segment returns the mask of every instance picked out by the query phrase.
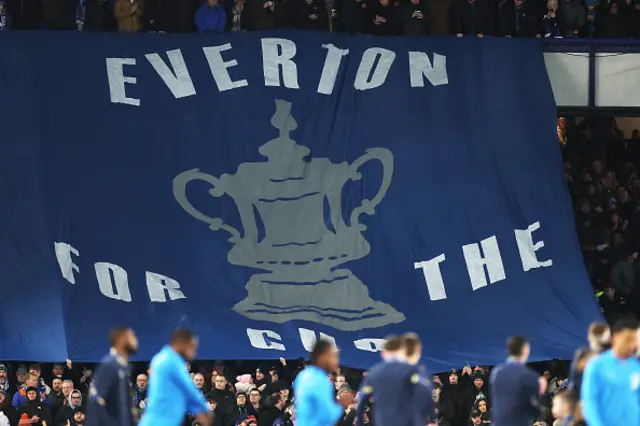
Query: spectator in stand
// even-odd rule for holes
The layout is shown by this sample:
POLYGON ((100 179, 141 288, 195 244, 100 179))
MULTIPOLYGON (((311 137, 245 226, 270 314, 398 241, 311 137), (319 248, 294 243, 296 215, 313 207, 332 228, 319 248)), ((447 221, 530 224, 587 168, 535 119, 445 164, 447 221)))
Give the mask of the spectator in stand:
POLYGON ((49 404, 49 400, 47 399, 46 390, 39 382, 39 376, 34 372, 29 372, 27 378, 26 383, 20 387, 20 389, 16 393, 13 398, 12 405, 17 409, 21 407, 27 400, 27 389, 31 387, 36 388, 40 400, 45 403, 49 404))
POLYGON ((5 397, 10 390, 11 385, 8 376, 8 372, 7 368, 4 364, 0 364, 0 391, 4 391, 5 393, 5 397))
POLYGON ((85 424, 86 415, 84 407, 80 406, 74 409, 73 417, 68 422, 65 426, 84 426, 85 424))
POLYGON ((586 12, 585 7, 581 0, 560 0, 560 25, 564 30, 562 35, 566 38, 575 38, 579 37, 581 31, 585 25, 586 21, 586 12))
POLYGON ((251 30, 260 31, 272 30, 276 28, 276 5, 275 0, 253 0, 248 2, 246 6, 250 31, 251 30))
POLYGON ((475 35, 482 37, 485 35, 493 35, 495 32, 495 13, 497 6, 495 0, 456 0, 455 7, 454 30, 459 38, 465 35, 475 35))
POLYGON ((261 409, 261 392, 257 389, 252 389, 249 393, 249 402, 255 412, 259 414, 261 409))
POLYGON ((216 401, 216 409, 217 417, 219 417, 221 422, 224 426, 235 424, 235 418, 233 418, 233 413, 235 404, 235 397, 227 388, 227 381, 224 375, 218 374, 214 380, 214 387, 206 395, 216 401))
POLYGON ((205 386, 205 379, 203 374, 201 373, 195 373, 192 377, 193 383, 197 389, 198 389, 204 394, 207 390, 205 386))
POLYGON ((59 410, 62 406, 66 398, 62 391, 62 386, 63 382, 62 378, 56 376, 52 381, 51 391, 48 396, 51 404, 51 416, 54 420, 59 410))
POLYGON ((443 35, 452 33, 452 24, 454 11, 453 8, 454 0, 431 0, 429 4, 430 6, 431 19, 430 32, 431 35, 443 35))
POLYGON ((398 26, 398 8, 391 4, 389 0, 371 0, 371 6, 367 9, 369 14, 368 23, 369 27, 368 32, 371 34, 381 36, 397 35, 399 31, 398 26))
POLYGON ((235 0, 230 10, 230 13, 227 14, 228 18, 228 26, 231 32, 236 32, 245 31, 247 28, 247 24, 246 20, 247 16, 245 6, 245 0, 235 0))
POLYGON ((401 0, 400 10, 401 22, 402 27, 401 32, 403 36, 427 36, 429 29, 429 10, 427 0, 401 0))
POLYGON ((5 390, 0 389, 0 426, 13 426, 17 424, 18 418, 16 409, 13 406, 5 390), (3 415, 6 420, 3 419, 3 415), (6 423, 3 425, 3 421, 6 423))
POLYGON ((487 390, 488 386, 485 382, 485 377, 483 372, 478 367, 472 376, 473 385, 462 394, 460 409, 467 417, 471 412, 476 402, 481 399, 488 400, 489 394, 487 390))
POLYGON ((366 23, 368 14, 367 10, 369 1, 374 1, 372 0, 335 0, 334 7, 332 11, 332 18, 334 18, 335 25, 339 31, 351 34, 363 34, 366 30, 366 23))
POLYGON ((274 393, 266 398, 265 403, 263 409, 259 414, 258 422, 259 426, 264 426, 273 425, 276 419, 283 415, 285 407, 285 402, 279 393, 274 393))
POLYGON ((135 386, 133 390, 133 407, 137 409, 144 409, 141 407, 141 403, 147 399, 147 394, 148 378, 146 374, 139 374, 136 378, 136 382, 135 386))
POLYGON ((70 394, 68 399, 67 404, 60 408, 57 415, 55 419, 55 426, 65 426, 68 420, 72 422, 76 408, 82 406, 83 399, 80 390, 74 389, 70 394))
POLYGON ((115 5, 114 14, 118 24, 119 32, 133 33, 138 32, 142 29, 142 23, 141 18, 143 14, 143 0, 116 0, 115 5))
POLYGON ((219 4, 218 0, 207 0, 198 10, 195 17, 196 26, 197 26, 200 33, 221 33, 225 31, 227 20, 226 13, 223 7, 219 4))
POLYGON ((499 10, 499 22, 501 35, 509 38, 514 37, 541 37, 539 30, 540 26, 535 13, 535 0, 507 0, 500 3, 499 10))
POLYGON ((18 416, 26 415, 30 419, 33 426, 41 426, 50 424, 51 420, 50 412, 49 408, 39 396, 38 393, 38 388, 34 386, 30 386, 26 388, 26 398, 18 410, 18 416))
POLYGON ((437 416, 437 420, 436 424, 439 426, 453 426, 456 418, 456 413, 454 408, 452 404, 449 400, 441 398, 441 385, 436 383, 433 385, 432 396, 435 407, 435 411, 437 416))
MULTIPOLYGON (((459 383, 460 377, 456 369, 451 369, 448 374, 448 380, 442 391, 441 399, 452 406, 455 414, 451 421, 452 426, 467 426, 469 422, 469 419, 467 415, 461 408, 461 403, 464 387, 459 383)), ((472 371, 470 366, 465 366, 462 371, 464 379, 470 378, 472 371)))
POLYGON ((323 0, 296 0, 296 5, 294 9, 294 22, 295 28, 309 30, 327 30, 328 26, 328 19, 327 10, 323 0))

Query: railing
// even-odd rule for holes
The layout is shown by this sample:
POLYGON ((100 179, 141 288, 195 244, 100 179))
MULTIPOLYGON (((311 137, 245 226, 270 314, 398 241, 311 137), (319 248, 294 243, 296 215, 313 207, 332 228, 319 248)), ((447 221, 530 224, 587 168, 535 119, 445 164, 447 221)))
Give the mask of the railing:
POLYGON ((580 39, 574 40, 559 39, 544 41, 545 60, 558 108, 562 113, 591 114, 595 113, 631 116, 640 116, 640 40, 588 40, 580 39))

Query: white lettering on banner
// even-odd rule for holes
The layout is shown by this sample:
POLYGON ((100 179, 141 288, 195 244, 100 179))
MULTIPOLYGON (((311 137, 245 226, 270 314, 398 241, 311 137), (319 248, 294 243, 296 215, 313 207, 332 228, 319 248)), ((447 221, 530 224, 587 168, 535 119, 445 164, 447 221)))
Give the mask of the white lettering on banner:
POLYGON ((186 297, 180 289, 179 283, 175 280, 164 275, 148 271, 145 272, 146 278, 146 282, 150 299, 153 302, 159 302, 163 303, 167 302, 167 294, 170 300, 186 299, 186 297))
POLYGON ((348 49, 342 49, 338 48, 332 44, 325 44, 321 46, 327 50, 327 53, 317 91, 318 93, 328 95, 332 94, 340 67, 344 56, 348 55, 349 51, 348 49))
POLYGON ((313 347, 318 339, 330 341, 335 345, 335 339, 331 336, 319 332, 319 336, 316 331, 304 328, 300 328, 298 329, 301 341, 304 347, 307 352, 311 352, 313 349, 313 347))
POLYGON ((424 78, 425 76, 432 86, 436 86, 448 84, 448 76, 446 66, 446 57, 438 54, 434 54, 433 66, 427 54, 423 52, 409 52, 410 79, 412 87, 424 87, 424 78))
MULTIPOLYGON (((294 59, 298 50, 295 42, 282 38, 261 38, 264 85, 270 87, 282 87, 299 90, 298 67, 294 59)), ((160 77, 176 99, 197 95, 187 62, 179 48, 166 52, 168 64, 159 53, 151 53, 144 55, 150 65, 160 77)), ((369 47, 362 55, 353 84, 354 89, 363 91, 374 89, 384 85, 398 52, 378 47, 369 47)), ((425 78, 432 87, 448 85, 448 77, 446 63, 446 56, 433 53, 433 62, 426 52, 406 52, 408 58, 410 86, 416 88, 425 88, 425 78)), ((232 46, 230 42, 222 45, 204 47, 203 51, 218 91, 222 92, 249 86, 249 81, 243 78, 232 80, 229 69, 239 66, 237 59, 230 57, 226 60, 222 57, 223 52, 228 52, 226 56, 231 56, 232 46)), ((129 75, 125 75, 125 66, 138 67, 136 58, 105 58, 111 103, 140 106, 140 99, 127 96, 126 84, 134 85, 138 83, 138 78, 132 75, 142 75, 129 70, 129 75)), ((326 54, 316 92, 325 95, 332 95, 344 58, 350 54, 349 49, 342 49, 330 44, 321 44, 318 49, 326 49, 326 54)), ((242 71, 233 70, 237 79, 242 75, 242 71)), ((144 60, 140 66, 144 66, 144 60)))
POLYGON ((123 268, 118 265, 106 262, 97 262, 94 266, 100 290, 103 295, 112 299, 128 302, 132 302, 128 281, 127 273, 123 268))
POLYGON ((447 299, 443 278, 440 269, 440 263, 446 259, 445 254, 440 255, 427 261, 417 262, 414 263, 414 269, 422 269, 429 294, 430 300, 438 300, 447 299))
POLYGON ((169 67, 157 53, 144 55, 157 73, 160 76, 176 99, 192 96, 197 94, 182 54, 179 49, 167 51, 167 55, 170 63, 173 70, 169 67))
MULTIPOLYGON (((247 336, 252 347, 259 349, 285 351, 287 350, 283 342, 281 335, 274 331, 258 329, 247 328, 247 336)), ((304 328, 298 328, 301 344, 307 352, 311 352, 315 343, 317 338, 325 339, 337 344, 334 338, 321 332, 304 328)), ((382 351, 386 340, 377 338, 366 338, 353 341, 355 347, 360 350, 370 352, 378 352, 382 351)))
MULTIPOLYGON (((461 247, 466 262, 472 288, 474 291, 487 286, 485 267, 491 284, 507 279, 496 236, 492 236, 484 240, 479 244, 469 244, 461 247), (484 257, 480 251, 481 247, 484 257)), ((539 261, 535 252, 545 246, 542 240, 534 244, 532 233, 540 228, 540 222, 535 222, 525 230, 515 230, 515 236, 524 272, 537 268, 553 266, 552 260, 539 261)), ((445 260, 445 254, 441 255, 429 260, 414 263, 414 269, 422 269, 431 300, 440 300, 446 298, 444 282, 439 264, 445 260)))
MULTIPOLYGON (((128 275, 125 269, 116 264, 105 262, 95 262, 94 267, 100 292, 105 296, 112 299, 127 302, 132 302, 128 281, 128 275)), ((145 277, 150 301, 160 303, 187 298, 180 288, 179 282, 172 278, 155 272, 145 271, 145 277)), ((54 247, 56 256, 63 278, 72 284, 76 283, 76 278, 73 272, 80 273, 80 267, 72 261, 71 254, 79 258, 80 253, 77 249, 68 243, 60 242, 55 242, 54 247)))
POLYGON ((371 352, 380 352, 383 350, 386 340, 384 339, 375 339, 363 339, 357 340, 353 342, 355 347, 360 350, 371 352))
POLYGON ((354 88, 361 91, 368 90, 382 86, 385 82, 392 64, 396 56, 395 52, 387 49, 379 48, 369 48, 364 52, 357 72, 354 84, 354 88))
POLYGON ((136 65, 136 59, 132 58, 106 58, 107 74, 110 92, 110 98, 112 103, 118 103, 136 106, 140 106, 140 99, 126 97, 126 88, 125 84, 136 84, 136 77, 126 76, 124 74, 124 65, 136 65))
POLYGON ((247 328, 247 333, 251 346, 258 349, 268 349, 281 351, 285 351, 286 349, 283 343, 280 335, 273 331, 269 330, 262 330, 247 328))
POLYGON ((265 86, 269 86, 280 87, 280 70, 282 70, 282 80, 285 87, 292 89, 299 89, 298 80, 297 66, 292 60, 296 53, 296 44, 290 40, 278 38, 262 38, 262 45, 263 67, 265 86))
POLYGON ((539 261, 536 255, 536 251, 544 247, 544 242, 541 240, 534 244, 533 241, 533 232, 540 228, 540 222, 535 222, 525 230, 515 230, 515 236, 521 259, 524 272, 537 268, 548 267, 554 265, 551 259, 543 261, 539 261))
POLYGON ((80 255, 79 251, 68 243, 55 242, 54 244, 56 256, 63 277, 72 284, 75 284, 75 277, 72 271, 80 272, 79 266, 72 261, 71 254, 78 256, 80 255))
POLYGON ((476 243, 465 245, 462 248, 472 286, 474 291, 487 285, 485 267, 491 284, 507 279, 506 276, 496 236, 492 236, 484 240, 479 244, 476 243))
POLYGON ((238 65, 236 58, 225 62, 222 56, 222 52, 233 49, 230 43, 226 43, 226 44, 219 46, 204 47, 203 50, 208 62, 212 76, 220 92, 248 86, 248 83, 246 79, 242 79, 237 81, 232 81, 228 69, 238 65))

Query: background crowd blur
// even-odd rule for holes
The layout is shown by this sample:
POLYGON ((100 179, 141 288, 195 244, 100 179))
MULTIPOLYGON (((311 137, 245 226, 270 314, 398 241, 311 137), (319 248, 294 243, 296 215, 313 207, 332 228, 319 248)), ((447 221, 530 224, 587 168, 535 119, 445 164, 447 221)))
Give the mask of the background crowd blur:
POLYGON ((191 32, 212 33, 291 28, 386 36, 393 35, 420 36, 445 34, 518 37, 555 37, 640 38, 640 0, 208 0, 204 3, 200 0, 0 0, 0 29, 30 29, 139 32, 191 32))

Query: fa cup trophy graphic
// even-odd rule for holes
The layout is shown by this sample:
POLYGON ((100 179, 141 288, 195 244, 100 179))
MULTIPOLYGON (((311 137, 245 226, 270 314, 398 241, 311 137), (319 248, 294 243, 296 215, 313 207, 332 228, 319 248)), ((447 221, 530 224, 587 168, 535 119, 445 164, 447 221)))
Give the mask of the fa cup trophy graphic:
POLYGON ((367 288, 349 269, 337 268, 342 264, 366 257, 370 251, 370 246, 361 233, 367 228, 358 221, 362 214, 373 215, 375 207, 382 201, 390 185, 393 172, 393 155, 388 149, 372 148, 351 164, 344 162, 335 164, 326 158, 305 159, 310 153, 309 148, 297 144, 289 135, 298 126, 291 114, 291 103, 276 99, 276 111, 270 122, 279 132, 279 136, 262 145, 258 150, 268 161, 240 164, 235 175, 224 174, 218 178, 195 169, 182 172, 173 179, 174 198, 188 214, 209 225, 209 230, 229 232, 233 246, 227 258, 230 263, 264 271, 252 276, 246 285, 247 297, 235 305, 233 310, 250 319, 279 323, 295 320, 311 321, 347 331, 379 327, 404 321, 406 317, 389 305, 371 299, 367 288), (190 203, 186 195, 186 186, 197 179, 211 184, 209 194, 214 197, 231 196, 237 205, 242 225, 242 232, 224 223, 222 219, 206 216, 190 203), (370 200, 365 199, 351 212, 348 226, 343 218, 342 189, 348 180, 356 181, 363 178, 358 169, 370 160, 378 160, 383 166, 382 181, 376 195, 370 200), (259 235, 259 222, 264 228, 263 235, 259 235), (329 214, 324 214, 327 203, 329 214))

